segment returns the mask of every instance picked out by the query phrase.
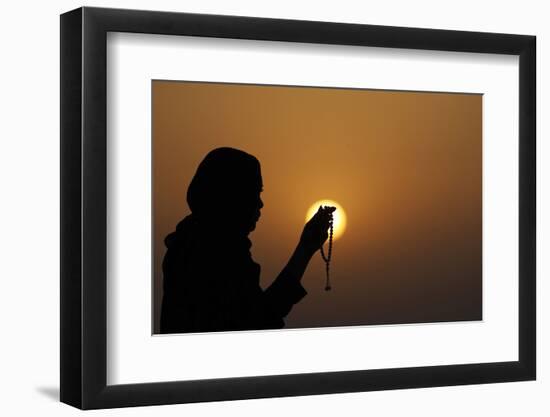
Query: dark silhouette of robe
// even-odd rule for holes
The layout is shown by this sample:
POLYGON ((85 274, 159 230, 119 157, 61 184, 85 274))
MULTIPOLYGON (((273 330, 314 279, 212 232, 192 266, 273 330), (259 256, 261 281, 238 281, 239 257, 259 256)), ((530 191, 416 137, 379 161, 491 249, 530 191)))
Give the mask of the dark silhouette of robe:
POLYGON ((161 333, 209 332, 220 331, 264 329, 276 329, 284 327, 284 318, 295 304, 305 296, 306 292, 298 280, 289 278, 283 273, 264 291, 260 286, 260 265, 253 261, 250 251, 251 243, 247 236, 224 232, 218 227, 201 223, 191 214, 181 221, 174 232, 167 236, 165 240, 167 250, 163 263, 164 291, 161 315, 161 333))

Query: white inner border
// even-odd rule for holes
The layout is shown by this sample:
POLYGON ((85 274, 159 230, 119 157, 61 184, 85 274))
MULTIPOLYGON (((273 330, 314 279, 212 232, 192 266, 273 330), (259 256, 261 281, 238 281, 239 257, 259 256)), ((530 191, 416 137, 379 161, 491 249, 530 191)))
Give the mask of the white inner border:
POLYGON ((109 33, 107 40, 108 62, 108 284, 107 384, 136 383, 264 375, 506 361, 518 361, 518 57, 486 54, 456 53, 239 40, 229 40, 137 34, 109 33), (152 336, 151 227, 151 79, 160 79, 410 90, 483 93, 483 321, 411 325, 365 326, 318 329, 303 329, 152 336))

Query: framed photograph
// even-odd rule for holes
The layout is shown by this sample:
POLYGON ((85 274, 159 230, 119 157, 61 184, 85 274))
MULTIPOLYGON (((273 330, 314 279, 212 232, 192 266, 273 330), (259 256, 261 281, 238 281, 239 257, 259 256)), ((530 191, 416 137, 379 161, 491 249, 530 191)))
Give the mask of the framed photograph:
POLYGON ((85 7, 61 15, 61 402, 85 409, 533 380, 536 376, 535 253, 536 245, 535 36, 85 7))

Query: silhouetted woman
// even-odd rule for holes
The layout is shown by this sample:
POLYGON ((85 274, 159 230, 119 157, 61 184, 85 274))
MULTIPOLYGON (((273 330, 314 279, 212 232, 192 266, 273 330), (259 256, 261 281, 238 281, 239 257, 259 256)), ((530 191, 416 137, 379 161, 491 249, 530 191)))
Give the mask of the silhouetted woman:
POLYGON ((314 217, 304 227, 297 246, 288 263, 269 287, 264 290, 259 285, 260 267, 251 257, 248 234, 255 229, 263 203, 260 196, 263 187, 259 161, 253 156, 243 151, 228 147, 213 149, 200 164, 187 190, 187 202, 192 212, 177 225, 176 230, 165 238, 167 251, 163 261, 164 289, 161 316, 161 333, 207 332, 218 331, 283 328, 283 320, 294 305, 307 294, 300 282, 308 263, 313 255, 328 238, 329 214, 334 208, 320 208, 314 217))

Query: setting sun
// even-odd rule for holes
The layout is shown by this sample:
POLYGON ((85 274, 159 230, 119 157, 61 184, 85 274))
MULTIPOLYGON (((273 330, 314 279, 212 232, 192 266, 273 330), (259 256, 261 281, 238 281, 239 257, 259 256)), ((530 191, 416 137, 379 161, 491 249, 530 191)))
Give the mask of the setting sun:
POLYGON ((306 222, 310 220, 317 211, 320 206, 330 206, 337 207, 333 214, 333 220, 334 232, 333 239, 337 239, 342 236, 345 230, 347 221, 345 213, 341 205, 336 202, 332 200, 320 200, 316 202, 308 209, 305 220, 306 222))

